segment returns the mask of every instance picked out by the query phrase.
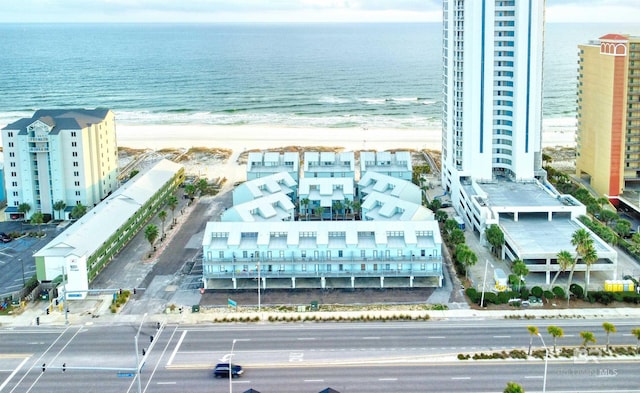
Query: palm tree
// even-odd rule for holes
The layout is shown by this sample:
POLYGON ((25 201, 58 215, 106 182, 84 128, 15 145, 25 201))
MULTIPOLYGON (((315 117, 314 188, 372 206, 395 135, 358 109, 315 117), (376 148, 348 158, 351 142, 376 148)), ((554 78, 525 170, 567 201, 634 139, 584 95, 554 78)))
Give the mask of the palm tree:
POLYGON ((588 297, 588 287, 590 279, 590 269, 593 264, 598 260, 598 256, 594 246, 592 244, 585 250, 585 254, 583 256, 583 260, 586 266, 586 270, 585 287, 584 295, 588 297))
POLYGON ((346 221, 347 215, 347 210, 351 210, 352 209, 353 203, 352 201, 346 198, 345 198, 343 202, 344 210, 344 218, 346 221))
POLYGON ((606 350, 609 351, 609 347, 610 343, 609 339, 610 337, 610 333, 616 333, 617 330, 614 324, 607 322, 603 322, 602 326, 606 334, 607 339, 606 346, 606 350))
POLYGON ((557 262, 559 267, 558 270, 554 276, 551 283, 550 288, 552 288, 556 280, 560 273, 565 271, 574 262, 574 258, 569 251, 563 250, 557 254, 557 262))
POLYGON ((633 254, 640 255, 640 232, 637 232, 632 235, 630 244, 629 245, 630 250, 633 254))
POLYGON ((62 220, 62 216, 61 212, 66 208, 66 203, 62 200, 58 200, 60 201, 56 201, 53 205, 53 209, 58 212, 58 219, 61 220, 62 220))
POLYGON ((156 240, 158 236, 158 229, 156 225, 150 224, 145 228, 144 235, 146 239, 150 244, 151 248, 151 252, 154 251, 154 243, 156 240))
POLYGON ((337 220, 339 212, 339 211, 343 209, 344 207, 341 201, 337 200, 339 201, 334 201, 332 205, 333 212, 335 215, 337 220))
POLYGON ((476 254, 464 243, 461 243, 456 245, 456 252, 455 256, 458 261, 465 267, 465 277, 468 278, 468 272, 470 267, 475 265, 478 259, 476 254))
POLYGON ((31 205, 25 202, 18 205, 18 212, 22 213, 24 221, 27 221, 27 216, 29 212, 31 209, 31 205))
POLYGON ((316 214, 319 216, 321 221, 323 221, 323 215, 325 208, 322 206, 318 206, 315 210, 316 214))
POLYGON ((640 352, 640 328, 633 328, 631 331, 632 335, 636 337, 637 341, 636 350, 636 352, 640 352))
POLYGON ((172 213, 172 221, 175 222, 175 217, 174 212, 178 205, 178 200, 176 196, 174 195, 172 195, 168 197, 166 202, 167 206, 171 209, 172 213))
POLYGON ((85 215, 87 211, 87 207, 79 203, 75 206, 74 206, 70 214, 73 219, 78 219, 85 215))
POLYGON ((435 213, 435 219, 439 222, 444 222, 448 219, 448 215, 446 211, 442 210, 437 210, 435 213))
POLYGON ((531 355, 531 350, 533 339, 533 337, 539 335, 539 332, 538 327, 530 325, 526 327, 530 335, 530 341, 528 351, 528 355, 531 355))
POLYGON ((300 199, 300 206, 303 207, 304 205, 305 216, 308 221, 308 207, 310 202, 309 198, 305 198, 307 197, 300 199))
POLYGON ((187 184, 184 189, 184 190, 188 197, 192 200, 197 190, 196 186, 192 184, 187 184))
POLYGON ((589 247, 593 245, 593 240, 588 232, 583 228, 579 228, 581 229, 576 230, 572 236, 571 242, 576 248, 576 257, 572 265, 568 280, 567 287, 567 297, 568 303, 570 298, 570 287, 572 282, 573 276, 578 259, 584 256, 589 247))
POLYGON ((520 290, 520 285, 522 281, 522 280, 529 272, 529 270, 526 265, 522 260, 517 259, 513 263, 512 267, 512 271, 518 278, 518 287, 517 292, 521 291, 520 290))
POLYGON ((583 340, 582 346, 587 350, 589 342, 596 343, 596 339, 593 333, 588 331, 583 331, 579 333, 583 340))
POLYGON ((44 221, 44 216, 42 212, 35 212, 31 217, 31 224, 39 226, 38 227, 38 236, 40 236, 42 232, 40 228, 41 228, 41 225, 44 221))
POLYGON ((353 220, 357 219, 356 218, 356 215, 359 211, 361 207, 361 202, 357 200, 356 200, 352 203, 353 211, 353 220))
POLYGON ((159 212, 158 217, 160 220, 162 224, 162 228, 161 237, 164 237, 164 227, 165 221, 167 217, 167 212, 164 210, 163 210, 159 212))
POLYGON ((202 178, 204 179, 201 179, 197 182, 196 187, 200 194, 200 195, 204 195, 206 192, 209 186, 209 185, 206 179, 202 178))
POLYGON ((503 392, 504 393, 525 393, 525 391, 523 387, 517 383, 513 382, 507 382, 507 384, 503 392))
POLYGON ((553 349, 555 354, 556 350, 557 338, 561 338, 564 336, 563 329, 560 327, 552 325, 549 325, 547 329, 548 333, 553 337, 553 349))

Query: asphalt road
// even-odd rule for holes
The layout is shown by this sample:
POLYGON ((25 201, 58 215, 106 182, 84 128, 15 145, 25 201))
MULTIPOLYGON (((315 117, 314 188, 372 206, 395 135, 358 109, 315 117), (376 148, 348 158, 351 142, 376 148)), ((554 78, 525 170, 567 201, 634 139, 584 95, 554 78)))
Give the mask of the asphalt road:
MULTIPOLYGON (((211 371, 216 362, 228 357, 235 339, 233 360, 245 367, 245 375, 232 383, 233 391, 242 392, 252 388, 262 392, 318 392, 328 386, 342 392, 501 392, 507 381, 518 381, 529 392, 542 391, 545 363, 541 360, 513 361, 457 361, 452 354, 527 347, 530 338, 525 326, 533 322, 539 327, 549 346, 551 339, 546 333, 547 322, 562 326, 567 336, 559 341, 562 346, 577 345, 581 339, 575 333, 584 330, 594 331, 600 343, 605 342, 600 321, 571 320, 563 321, 510 321, 484 321, 385 323, 321 323, 252 325, 234 324, 195 326, 169 325, 158 328, 157 321, 147 321, 141 325, 137 354, 144 365, 142 369, 141 392, 226 392, 229 388, 227 380, 214 380, 211 371)), ((140 322, 127 325, 101 326, 37 327, 0 331, 0 392, 54 392, 62 390, 72 392, 137 392, 137 381, 131 376, 136 364, 135 336, 140 322)), ((548 363, 546 391, 625 392, 637 391, 640 381, 637 371, 638 360, 631 361, 618 358, 594 358, 552 359, 548 363)), ((628 334, 635 321, 612 321, 620 332, 611 336, 612 345, 636 345, 636 339, 628 334)), ((541 348, 537 337, 535 347, 541 348)))

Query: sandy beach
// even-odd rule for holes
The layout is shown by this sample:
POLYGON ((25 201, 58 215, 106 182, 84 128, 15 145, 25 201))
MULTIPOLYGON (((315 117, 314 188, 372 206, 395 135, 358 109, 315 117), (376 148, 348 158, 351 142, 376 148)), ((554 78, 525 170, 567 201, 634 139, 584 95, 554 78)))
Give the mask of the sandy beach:
MULTIPOLYGON (((120 147, 155 150, 199 147, 229 149, 233 152, 227 160, 204 159, 182 162, 188 173, 209 178, 226 177, 229 185, 246 179, 246 166, 238 163, 238 156, 248 150, 262 150, 280 148, 291 146, 310 147, 332 147, 341 148, 346 151, 375 150, 380 151, 397 149, 418 150, 424 149, 441 150, 441 129, 387 129, 341 128, 298 128, 254 126, 182 125, 137 125, 117 124, 117 140, 120 147)), ((543 133, 543 147, 573 147, 575 143, 575 128, 570 121, 560 122, 556 121, 547 125, 543 133)))
MULTIPOLYGON (((255 126, 182 125, 137 125, 117 124, 117 138, 119 146, 134 148, 144 148, 156 150, 166 148, 212 147, 231 149, 236 155, 245 150, 278 148, 288 146, 316 146, 341 147, 347 150, 357 150, 422 149, 441 150, 441 129, 377 129, 355 128, 298 128, 255 126)), ((556 120, 552 122, 545 122, 543 130, 543 147, 566 146, 575 146, 575 120, 560 122, 556 120)))

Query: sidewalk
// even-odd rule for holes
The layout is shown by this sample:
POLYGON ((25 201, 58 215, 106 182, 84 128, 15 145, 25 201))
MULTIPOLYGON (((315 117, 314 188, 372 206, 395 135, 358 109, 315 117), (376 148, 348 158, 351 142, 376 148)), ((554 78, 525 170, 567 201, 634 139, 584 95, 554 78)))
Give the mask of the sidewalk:
MULTIPOLYGON (((190 324, 247 322, 264 323, 271 321, 300 323, 306 319, 308 323, 319 321, 351 320, 355 321, 376 320, 393 320, 400 316, 409 316, 417 320, 429 319, 434 321, 445 320, 465 320, 510 319, 570 319, 574 318, 585 319, 633 319, 640 320, 640 308, 599 308, 551 310, 547 309, 489 310, 479 310, 459 308, 444 310, 378 310, 318 312, 298 312, 258 311, 254 309, 236 311, 226 308, 202 309, 198 312, 192 312, 191 306, 177 305, 176 311, 170 313, 146 315, 146 320, 152 322, 190 324), (182 307, 182 314, 177 310, 182 307)), ((111 295, 102 296, 70 303, 70 311, 67 316, 57 308, 49 315, 45 314, 43 303, 31 304, 21 314, 13 316, 0 316, 0 327, 21 327, 36 326, 36 318, 39 317, 40 326, 59 326, 67 324, 75 325, 132 323, 140 321, 143 315, 133 314, 110 313, 111 295)))

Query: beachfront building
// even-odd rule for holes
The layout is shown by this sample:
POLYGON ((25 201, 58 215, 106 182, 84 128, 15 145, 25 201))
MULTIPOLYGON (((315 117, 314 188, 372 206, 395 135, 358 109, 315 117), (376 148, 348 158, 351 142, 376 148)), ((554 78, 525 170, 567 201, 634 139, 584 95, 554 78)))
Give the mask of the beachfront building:
POLYGON ((410 151, 405 151, 391 152, 387 151, 375 152, 364 151, 360 153, 360 175, 361 177, 368 172, 376 172, 400 179, 410 181, 412 180, 413 171, 410 151))
POLYGON ((297 192, 297 183, 288 172, 280 172, 275 174, 248 180, 236 187, 233 191, 233 204, 237 205, 274 194, 279 193, 289 197, 293 202, 296 198, 297 192))
POLYGON ((322 223, 306 221, 272 222, 267 225, 250 226, 243 222, 208 222, 203 239, 203 280, 205 289, 242 289, 255 288, 258 279, 262 289, 273 288, 381 288, 438 287, 442 285, 442 242, 437 222, 432 221, 385 221, 383 226, 374 221, 327 221, 322 223))
MULTIPOLYGON (((579 202, 570 196, 560 195, 546 180, 546 174, 542 168, 541 139, 543 42, 544 30, 544 2, 535 0, 509 1, 493 1, 443 0, 443 87, 442 185, 458 215, 483 241, 486 228, 492 224, 498 225, 505 235, 504 259, 523 259, 531 272, 545 272, 548 281, 550 272, 559 270, 555 255, 562 250, 572 251, 576 248, 568 245, 575 229, 584 227, 576 219, 587 211, 579 202), (545 230, 531 230, 540 220, 545 230)), ((616 254, 592 233, 601 253, 593 271, 602 270, 613 279, 617 263, 616 254)), ((586 270, 581 262, 577 271, 586 270)))
POLYGON ((309 178, 304 177, 300 179, 299 192, 299 197, 300 215, 308 217, 313 216, 317 219, 322 220, 326 218, 331 219, 336 215, 340 214, 344 215, 347 207, 344 202, 351 203, 354 201, 354 181, 353 177, 337 177, 333 178, 329 177, 309 178), (335 209, 336 203, 338 203, 339 208, 335 209))
POLYGON ((640 191, 640 37, 615 34, 608 34, 579 46, 578 95, 577 115, 578 120, 576 170, 579 176, 590 183, 591 187, 599 194, 607 197, 616 205, 619 198, 627 197, 627 205, 638 207, 638 191, 640 191))
POLYGON ((299 169, 300 157, 298 152, 250 152, 248 156, 246 172, 247 172, 247 180, 251 180, 272 175, 281 172, 287 172, 297 182, 299 178, 299 169))
POLYGON ((368 171, 361 178, 357 185, 358 193, 362 199, 366 199, 368 194, 375 193, 382 193, 398 199, 418 204, 422 204, 422 192, 419 187, 410 181, 404 180, 374 171, 368 171))
POLYGON ((34 254, 37 279, 41 282, 52 282, 64 273, 67 278, 65 288, 67 298, 85 298, 90 283, 96 276, 111 260, 139 231, 155 215, 166 200, 184 180, 184 169, 182 165, 163 159, 142 171, 125 183, 113 193, 34 254))
POLYGON ((355 157, 354 152, 344 152, 340 153, 328 152, 305 152, 303 158, 303 176, 306 178, 325 178, 329 177, 342 178, 349 178, 353 180, 355 177, 355 157))
POLYGON ((23 118, 2 128, 2 138, 4 161, 8 169, 5 179, 8 206, 5 212, 8 219, 28 219, 35 212, 50 214, 56 218, 67 218, 72 208, 78 204, 91 208, 118 188, 118 153, 116 141, 115 118, 113 112, 107 109, 65 109, 63 110, 37 110, 31 118, 23 118), (63 201, 67 208, 64 212, 56 212, 53 205, 59 201, 63 201), (27 203, 31 207, 25 216, 18 209, 19 204, 27 203))

